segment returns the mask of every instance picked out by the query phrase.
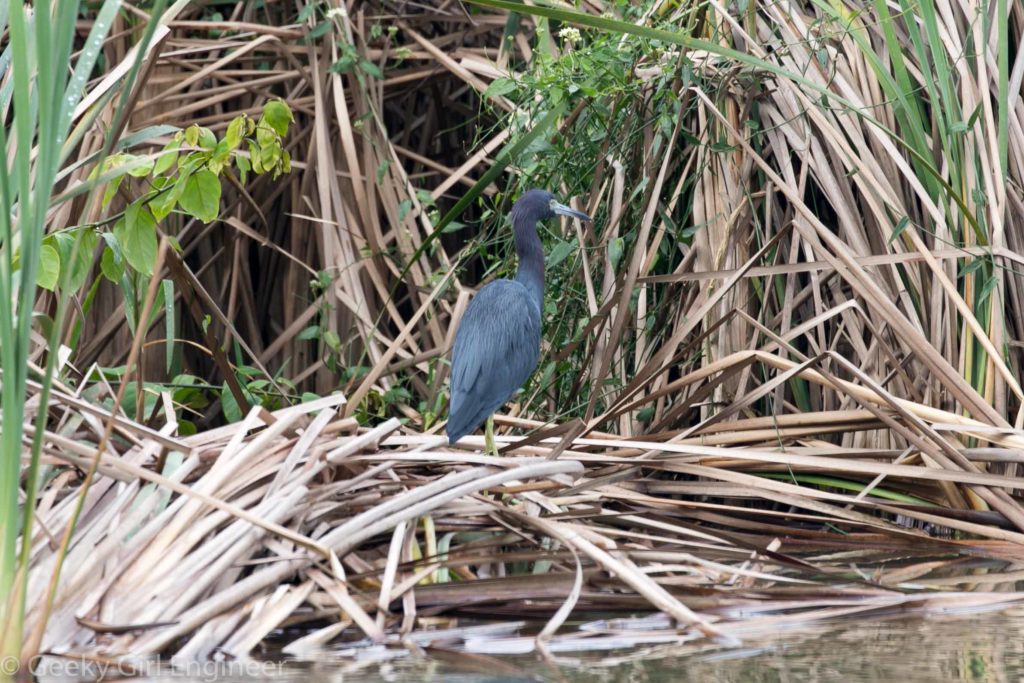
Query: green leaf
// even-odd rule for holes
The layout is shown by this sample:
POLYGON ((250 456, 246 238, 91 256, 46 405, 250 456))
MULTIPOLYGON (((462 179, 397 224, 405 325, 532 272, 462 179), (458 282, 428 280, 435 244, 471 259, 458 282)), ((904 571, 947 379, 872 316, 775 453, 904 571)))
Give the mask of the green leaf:
POLYGON ((513 79, 507 78, 497 78, 487 87, 483 93, 485 98, 502 96, 512 92, 517 89, 517 83, 513 79))
POLYGON ((222 409, 224 415, 228 422, 237 422, 241 420, 243 416, 242 410, 239 406, 233 394, 225 381, 220 394, 222 409))
POLYGON ((976 258, 964 264, 966 265, 958 272, 958 277, 963 277, 978 270, 987 263, 987 260, 983 258, 976 258))
POLYGON ((238 148, 244 138, 246 127, 246 116, 235 117, 229 125, 225 135, 225 140, 229 149, 233 151, 238 148))
POLYGON ((280 136, 284 137, 287 133, 289 125, 293 120, 292 112, 283 100, 277 99, 269 102, 264 106, 263 113, 263 117, 268 125, 270 125, 280 136))
POLYGON ((297 336, 297 340, 310 340, 319 337, 320 333, 320 327, 315 325, 304 328, 297 336))
POLYGON ((40 260, 36 280, 37 286, 52 291, 56 286, 60 273, 60 257, 58 252, 54 247, 49 244, 43 244, 39 254, 40 260))
POLYGON ((331 31, 333 27, 332 23, 329 21, 323 21, 314 26, 314 28, 309 31, 306 37, 306 40, 312 40, 321 37, 331 31))
POLYGON ((199 146, 206 150, 214 150, 217 144, 217 140, 216 136, 209 128, 203 127, 199 127, 199 131, 198 140, 199 146))
POLYGON ((125 155, 128 164, 127 169, 127 173, 133 177, 139 178, 148 176, 153 171, 154 165, 154 160, 141 157, 134 155, 125 155))
POLYGON ((219 213, 221 190, 220 181, 216 175, 207 169, 202 169, 191 175, 186 181, 179 200, 181 208, 189 214, 207 223, 216 219, 219 213))
POLYGON ((384 74, 378 65, 368 60, 363 59, 358 63, 362 71, 374 78, 380 80, 384 78, 384 74))
POLYGON ((156 221, 149 209, 144 206, 141 201, 136 201, 128 207, 123 218, 115 224, 113 232, 129 265, 135 270, 146 275, 150 275, 156 260, 157 250, 156 221))
POLYGON ((398 209, 398 216, 399 222, 404 221, 412 207, 412 203, 410 199, 405 199, 400 202, 398 209))
POLYGON ((637 420, 642 423, 649 423, 653 419, 655 411, 655 406, 647 406, 639 411, 637 414, 637 420))
POLYGON ((262 148, 276 144, 277 144, 278 137, 275 130, 264 120, 262 125, 257 128, 255 137, 257 145, 262 148))
POLYGON ((76 291, 84 285, 93 264, 93 257, 99 238, 98 232, 91 228, 81 228, 75 231, 52 234, 52 244, 59 251, 61 262, 64 267, 64 274, 71 279, 62 285, 72 291, 76 291), (75 250, 75 240, 81 240, 77 252, 75 250), (72 265, 72 254, 75 260, 72 265))
POLYGON ((211 158, 207 165, 207 169, 219 176, 222 171, 224 166, 230 161, 229 158, 231 151, 226 139, 219 141, 211 158))
POLYGON ((263 146, 260 151, 260 162, 264 170, 271 170, 275 167, 280 157, 281 149, 279 145, 275 141, 263 146))
POLYGON ((262 165, 260 158, 260 149, 257 144, 250 140, 247 140, 250 154, 249 159, 253 171, 257 174, 262 174, 265 170, 262 165))
POLYGON ((124 273, 124 265, 120 258, 110 246, 106 246, 104 250, 101 259, 101 271, 107 279, 118 286, 124 273))
POLYGON ((168 373, 173 375, 175 343, 175 332, 174 287, 173 281, 168 279, 162 280, 165 313, 164 317, 166 337, 165 350, 165 366, 168 373))
POLYGON ((610 241, 608 245, 608 257, 613 269, 617 266, 621 259, 624 249, 624 238, 619 237, 610 241))
POLYGON ((895 227, 888 241, 890 244, 900 236, 905 231, 909 224, 910 220, 908 216, 903 216, 895 227))
POLYGON ((240 181, 244 186, 246 183, 248 174, 252 169, 250 162, 246 157, 239 155, 235 157, 235 162, 240 174, 240 181))
POLYGON ((170 169, 178 159, 178 153, 177 151, 180 146, 180 140, 174 139, 164 147, 163 152, 154 164, 153 171, 153 175, 161 175, 170 169))
POLYGON ((575 240, 570 241, 559 241, 552 250, 547 260, 547 266, 552 269, 559 264, 575 250, 575 240))
POLYGON ((998 280, 996 276, 990 276, 986 281, 979 293, 978 304, 981 305, 989 298, 998 283, 998 280))
POLYGON ((158 221, 163 219, 170 214, 177 202, 180 191, 178 191, 183 185, 179 179, 176 184, 164 192, 157 195, 149 202, 149 206, 154 216, 158 221))
POLYGON ((101 205, 105 207, 110 203, 117 192, 123 180, 124 176, 120 175, 110 181, 105 187, 101 205))

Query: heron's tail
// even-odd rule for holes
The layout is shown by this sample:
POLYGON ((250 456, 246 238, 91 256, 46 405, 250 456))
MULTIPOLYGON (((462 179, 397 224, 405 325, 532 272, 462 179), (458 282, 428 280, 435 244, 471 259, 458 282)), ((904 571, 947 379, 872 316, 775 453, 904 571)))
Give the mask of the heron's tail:
POLYGON ((497 406, 473 404, 453 396, 452 399, 446 431, 450 444, 454 444, 464 436, 476 430, 496 408, 497 406))

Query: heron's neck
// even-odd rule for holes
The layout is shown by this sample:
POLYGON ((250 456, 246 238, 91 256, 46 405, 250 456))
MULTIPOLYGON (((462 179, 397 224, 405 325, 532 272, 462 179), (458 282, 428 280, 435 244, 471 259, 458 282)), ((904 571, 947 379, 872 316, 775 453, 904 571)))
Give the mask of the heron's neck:
POLYGON ((536 230, 536 222, 528 219, 517 218, 513 221, 513 225, 518 259, 518 267, 516 280, 525 286, 534 298, 540 312, 543 312, 544 296, 544 279, 545 271, 543 247, 536 230))

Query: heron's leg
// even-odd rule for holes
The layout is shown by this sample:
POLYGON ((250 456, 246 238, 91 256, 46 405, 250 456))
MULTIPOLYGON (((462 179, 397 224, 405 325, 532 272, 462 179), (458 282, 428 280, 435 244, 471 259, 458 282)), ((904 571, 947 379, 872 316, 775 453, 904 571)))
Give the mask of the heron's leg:
POLYGON ((494 425, 493 414, 487 418, 485 428, 485 445, 486 453, 497 456, 499 453, 494 438, 494 425))

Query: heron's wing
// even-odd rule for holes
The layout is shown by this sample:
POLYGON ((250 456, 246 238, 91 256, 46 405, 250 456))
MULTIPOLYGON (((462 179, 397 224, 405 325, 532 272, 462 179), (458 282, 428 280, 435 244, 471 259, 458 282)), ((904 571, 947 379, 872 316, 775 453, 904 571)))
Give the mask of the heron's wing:
POLYGON ((472 430, 513 395, 535 369, 538 360, 541 330, 540 313, 528 291, 521 283, 507 280, 496 280, 485 287, 473 298, 461 321, 456 336, 452 359, 451 398, 448 433, 456 438, 472 430))

